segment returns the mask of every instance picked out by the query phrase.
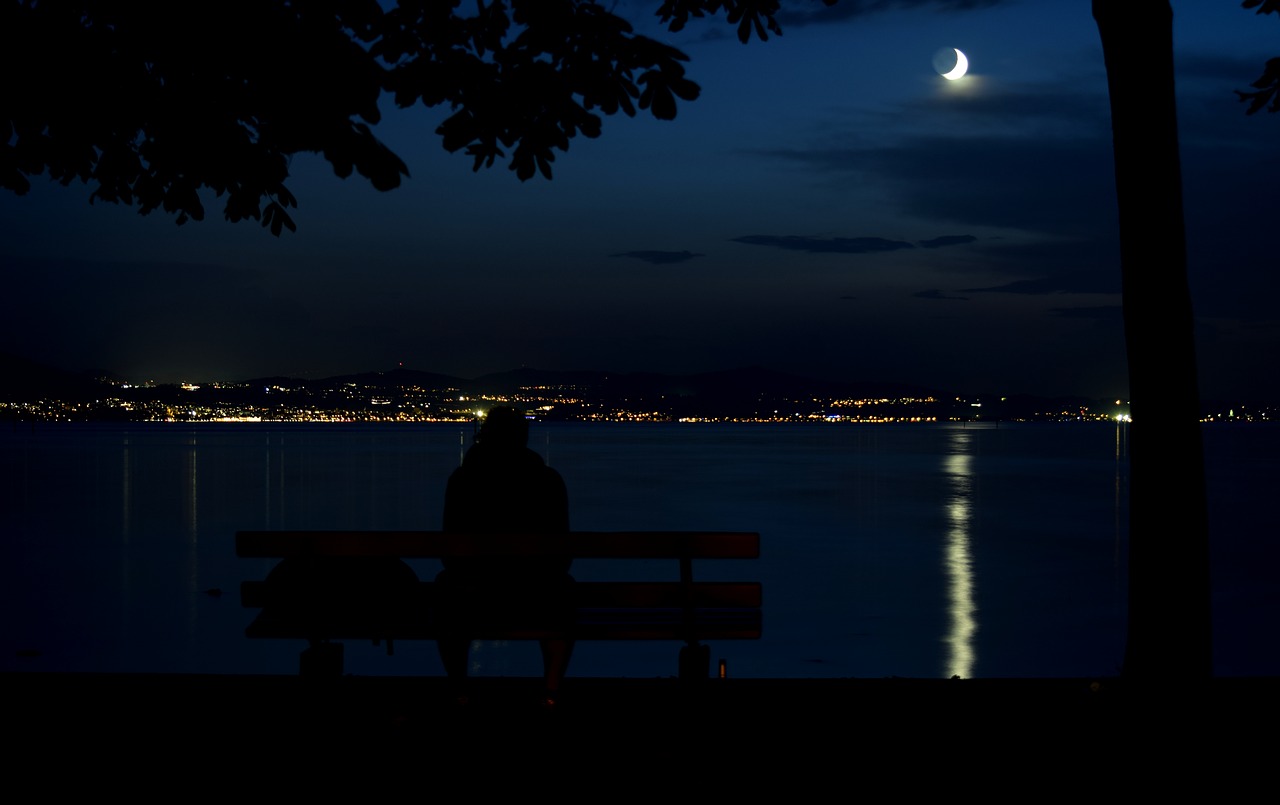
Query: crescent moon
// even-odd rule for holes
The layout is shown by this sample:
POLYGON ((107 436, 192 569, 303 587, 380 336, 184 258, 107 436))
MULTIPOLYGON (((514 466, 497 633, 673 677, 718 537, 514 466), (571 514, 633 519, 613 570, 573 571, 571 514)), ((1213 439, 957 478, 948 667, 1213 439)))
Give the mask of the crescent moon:
POLYGON ((954 68, 948 72, 941 74, 944 79, 951 80, 956 80, 964 76, 968 69, 969 63, 967 58, 963 52, 957 48, 953 48, 955 53, 956 61, 954 68))

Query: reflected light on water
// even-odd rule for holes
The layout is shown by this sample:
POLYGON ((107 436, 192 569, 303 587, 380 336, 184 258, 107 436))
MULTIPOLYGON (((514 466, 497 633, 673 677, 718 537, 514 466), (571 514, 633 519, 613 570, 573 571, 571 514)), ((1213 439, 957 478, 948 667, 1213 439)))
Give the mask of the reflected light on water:
POLYGON ((946 661, 946 676, 971 677, 976 659, 974 637, 978 629, 974 599, 975 584, 970 546, 970 528, 973 479, 972 475, 971 434, 964 430, 956 430, 951 434, 948 453, 944 458, 944 471, 949 480, 949 493, 945 509, 949 523, 945 548, 944 562, 948 581, 950 620, 950 629, 943 641, 949 646, 946 661))
POLYGON ((132 495, 132 468, 130 462, 130 443, 127 434, 123 440, 121 477, 122 481, 121 496, 121 530, 123 544, 128 544, 132 527, 130 512, 133 504, 132 495))
POLYGON ((198 480, 197 441, 196 437, 192 436, 186 440, 187 449, 184 454, 183 471, 183 493, 182 497, 183 515, 186 527, 188 544, 194 545, 198 540, 198 480))
POLYGON ((198 439, 193 435, 186 439, 182 471, 182 512, 186 527, 185 582, 188 601, 185 613, 186 628, 184 632, 187 655, 195 652, 198 615, 196 593, 199 588, 199 468, 198 439))

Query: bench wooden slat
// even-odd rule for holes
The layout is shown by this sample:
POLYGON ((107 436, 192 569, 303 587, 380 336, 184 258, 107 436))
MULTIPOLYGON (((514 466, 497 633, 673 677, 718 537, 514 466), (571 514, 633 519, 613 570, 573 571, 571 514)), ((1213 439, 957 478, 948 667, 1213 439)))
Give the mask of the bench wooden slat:
MULTIPOLYGON (((757 582, 699 582, 686 585, 678 582, 588 582, 574 582, 571 588, 573 606, 580 608, 626 608, 645 609, 676 608, 687 606, 702 608, 759 608, 762 604, 762 585, 757 582)), ((241 603, 246 608, 260 608, 287 603, 291 591, 276 588, 268 581, 242 581, 241 586, 241 603)), ((417 582, 412 595, 413 607, 430 607, 438 586, 433 582, 417 582)))
POLYGON ((471 534, 437 531, 323 531, 239 531, 236 535, 236 554, 243 558, 280 558, 312 556, 428 558, 501 556, 511 557, 566 556, 576 558, 759 558, 759 534, 754 532, 576 531, 565 534, 471 534))
MULTIPOLYGON (((661 641, 683 641, 689 636, 689 629, 681 625, 613 625, 587 624, 575 628, 572 636, 574 640, 661 641)), ((736 626, 726 625, 698 625, 695 630, 698 639, 706 641, 719 640, 750 640, 762 637, 759 625, 736 626)), ((506 629, 491 632, 482 630, 468 635, 475 640, 520 640, 563 639, 566 635, 564 630, 529 629, 506 629)), ((306 639, 306 634, 290 628, 272 628, 269 622, 256 622, 245 632, 249 638, 306 639)), ((384 635, 376 640, 434 640, 440 637, 439 631, 431 629, 402 630, 395 635, 384 635)), ((370 640, 370 634, 354 627, 349 634, 337 628, 327 640, 370 640)))
MULTIPOLYGON (((468 629, 467 635, 473 639, 531 639, 572 637, 587 640, 691 640, 759 639, 762 632, 762 618, 759 609, 730 608, 726 609, 706 608, 695 610, 692 617, 680 608, 638 610, 632 609, 587 608, 579 611, 575 622, 570 628, 496 623, 480 624, 468 629)), ((245 630, 249 638, 396 640, 433 640, 449 634, 439 620, 428 613, 371 619, 348 613, 337 613, 327 617, 299 617, 266 609, 245 630)))

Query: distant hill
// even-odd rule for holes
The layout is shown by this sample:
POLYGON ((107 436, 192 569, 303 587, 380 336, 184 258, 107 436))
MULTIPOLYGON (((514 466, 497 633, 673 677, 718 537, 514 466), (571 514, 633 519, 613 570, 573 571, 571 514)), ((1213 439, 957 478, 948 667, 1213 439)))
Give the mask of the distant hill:
POLYGON ((841 383, 810 378, 760 367, 745 367, 736 369, 681 375, 646 372, 624 373, 597 371, 561 371, 524 368, 507 372, 485 375, 463 383, 464 388, 483 388, 509 394, 522 387, 543 386, 569 386, 601 392, 615 397, 629 395, 683 397, 697 397, 709 399, 765 397, 771 399, 797 397, 880 396, 896 398, 928 396, 931 392, 921 387, 896 384, 857 382, 841 383))
POLYGON ((86 375, 66 371, 4 352, 0 352, 0 399, 17 401, 45 398, 58 398, 66 400, 88 399, 98 395, 103 385, 94 378, 86 375))
POLYGON ((400 368, 383 372, 367 372, 329 377, 320 379, 302 380, 283 377, 258 378, 244 382, 253 385, 285 385, 306 386, 310 388, 326 388, 349 384, 365 387, 379 387, 394 388, 416 386, 427 388, 439 388, 450 387, 465 388, 471 381, 436 373, 400 368))
POLYGON ((231 405, 264 408, 295 406, 327 410, 404 405, 419 412, 453 398, 450 389, 469 396, 489 395, 514 398, 524 389, 524 398, 578 400, 556 406, 556 416, 576 417, 590 409, 656 412, 673 417, 750 419, 807 416, 826 410, 826 404, 844 399, 897 401, 887 403, 886 415, 1010 419, 1072 416, 1074 411, 1113 409, 1112 402, 1073 397, 1049 399, 1026 395, 967 395, 960 401, 953 393, 918 386, 853 380, 844 382, 817 379, 757 366, 689 374, 643 372, 621 373, 598 370, 549 370, 526 367, 469 379, 443 374, 402 368, 313 379, 262 377, 233 384, 207 378, 200 389, 181 389, 174 385, 143 388, 106 387, 99 380, 0 352, 0 402, 83 401, 120 396, 136 403, 231 405), (293 392, 284 396, 269 390, 276 386, 293 392), (931 397, 936 403, 918 402, 931 397))

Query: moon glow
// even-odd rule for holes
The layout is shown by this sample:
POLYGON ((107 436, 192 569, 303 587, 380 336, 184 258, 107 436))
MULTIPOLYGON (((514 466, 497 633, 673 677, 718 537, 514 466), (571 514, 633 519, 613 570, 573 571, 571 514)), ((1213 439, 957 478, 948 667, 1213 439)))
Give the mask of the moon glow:
POLYGON ((953 81, 963 77, 968 70, 969 62, 965 54, 957 48, 951 48, 950 53, 942 52, 935 58, 934 63, 935 68, 943 78, 953 81), (954 66, 947 69, 948 65, 952 64, 952 54, 954 58, 954 66), (942 58, 944 53, 946 57, 942 58))

